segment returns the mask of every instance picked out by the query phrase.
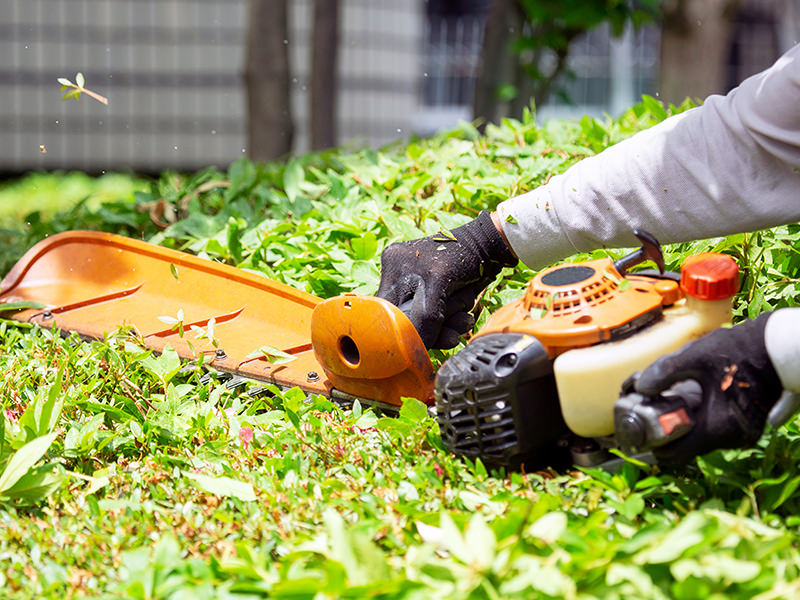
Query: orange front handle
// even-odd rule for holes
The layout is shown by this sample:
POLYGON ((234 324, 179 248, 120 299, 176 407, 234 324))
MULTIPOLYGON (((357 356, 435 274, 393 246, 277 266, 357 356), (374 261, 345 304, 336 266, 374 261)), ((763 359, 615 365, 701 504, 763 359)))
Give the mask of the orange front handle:
POLYGON ((414 397, 427 404, 433 403, 434 370, 422 340, 411 322, 397 307, 380 298, 348 294, 324 301, 314 309, 311 319, 311 339, 315 355, 334 388, 358 396, 393 405, 400 405, 402 397, 414 397))

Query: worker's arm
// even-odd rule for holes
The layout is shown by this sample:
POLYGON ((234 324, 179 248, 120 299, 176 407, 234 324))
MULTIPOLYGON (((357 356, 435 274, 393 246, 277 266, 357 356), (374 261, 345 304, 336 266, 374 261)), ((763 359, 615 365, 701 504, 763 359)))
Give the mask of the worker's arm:
MULTIPOLYGON (((428 346, 440 347, 439 332, 450 311, 447 305, 465 305, 499 270, 496 265, 510 263, 504 258, 510 251, 533 268, 541 268, 578 251, 636 245, 632 230, 637 227, 653 233, 662 242, 682 241, 752 230, 800 220, 800 46, 796 46, 767 71, 750 78, 726 96, 711 96, 703 106, 675 116, 577 164, 542 187, 501 203, 493 217, 495 235, 485 235, 485 217, 464 226, 466 231, 480 231, 486 252, 476 252, 473 245, 455 241, 442 250, 427 237, 426 247, 437 251, 406 253, 410 241, 388 247, 382 257, 382 276, 378 295, 399 305, 415 298, 414 310, 406 310, 428 346)), ((464 333, 468 328, 460 307, 457 319, 447 328, 447 344, 453 343, 453 332, 464 333)))
POLYGON ((697 380, 703 388, 703 398, 690 408, 694 425, 687 435, 654 450, 659 462, 684 462, 718 448, 746 447, 755 443, 762 434, 768 416, 784 391, 800 393, 800 308, 788 308, 765 314, 729 329, 719 329, 669 355, 663 356, 643 371, 634 383, 636 391, 652 399, 675 383, 689 379, 697 380))
POLYGON ((673 117, 571 167, 566 173, 552 178, 548 184, 498 205, 497 220, 516 255, 532 268, 540 268, 577 251, 587 251, 600 247, 622 247, 637 244, 630 231, 637 227, 651 232, 663 243, 700 239, 769 227, 800 220, 800 44, 791 49, 769 69, 746 80, 726 96, 709 96, 704 105, 673 117))

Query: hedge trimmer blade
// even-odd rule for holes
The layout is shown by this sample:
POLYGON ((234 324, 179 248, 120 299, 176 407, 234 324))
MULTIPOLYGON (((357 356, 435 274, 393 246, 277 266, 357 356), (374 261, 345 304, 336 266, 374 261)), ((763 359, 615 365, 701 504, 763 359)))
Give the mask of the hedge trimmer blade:
POLYGON ((349 295, 325 300, 244 270, 117 235, 97 232, 73 231, 50 237, 31 248, 0 283, 0 307, 25 302, 39 302, 44 308, 32 308, 12 314, 14 319, 98 339, 121 326, 130 326, 140 334, 146 346, 160 353, 168 344, 184 359, 193 360, 203 355, 206 363, 223 372, 281 386, 297 386, 310 393, 398 406, 404 396, 432 401, 433 368, 415 328, 397 308, 378 298, 349 295))

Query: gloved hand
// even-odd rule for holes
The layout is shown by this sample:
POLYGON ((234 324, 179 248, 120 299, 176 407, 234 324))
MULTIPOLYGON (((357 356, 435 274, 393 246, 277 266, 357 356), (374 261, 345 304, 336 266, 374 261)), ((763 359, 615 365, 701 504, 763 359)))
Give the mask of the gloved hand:
POLYGON ((764 330, 771 313, 765 313, 757 318, 728 329, 719 329, 687 345, 678 351, 660 358, 642 372, 634 385, 635 390, 645 396, 653 398, 676 382, 694 378, 703 388, 702 398, 690 399, 688 409, 695 424, 688 434, 654 450, 655 457, 662 463, 683 463, 716 449, 746 447, 755 444, 763 432, 768 414, 781 395, 783 387, 765 348, 764 330))
POLYGON ((413 323, 427 348, 453 348, 458 342, 459 336, 474 327, 474 317, 470 312, 478 295, 497 275, 504 266, 515 266, 518 261, 495 226, 488 211, 482 211, 476 219, 451 231, 455 239, 443 233, 415 240, 396 243, 389 246, 382 252, 381 281, 376 295, 400 307, 413 323))

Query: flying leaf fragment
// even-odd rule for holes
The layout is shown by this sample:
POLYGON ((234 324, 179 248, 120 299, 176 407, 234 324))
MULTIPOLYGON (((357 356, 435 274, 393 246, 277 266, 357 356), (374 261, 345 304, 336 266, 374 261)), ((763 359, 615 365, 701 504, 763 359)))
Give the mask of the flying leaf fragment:
POLYGON ((509 213, 510 214, 507 214, 505 218, 505 222, 513 224, 518 224, 517 220, 514 216, 509 213))
POLYGON ((733 364, 725 368, 725 374, 720 384, 721 391, 725 391, 730 388, 734 380, 734 377, 738 369, 738 365, 733 364))
POLYGON ((84 75, 80 72, 78 72, 75 77, 76 81, 75 83, 66 78, 56 78, 61 87, 62 91, 70 89, 62 96, 62 100, 66 100, 70 98, 79 98, 81 93, 85 93, 99 102, 108 105, 109 102, 107 98, 89 89, 85 88, 85 80, 84 75))
POLYGON ((157 319, 162 322, 169 325, 173 331, 177 330, 179 332, 179 336, 183 338, 184 330, 184 313, 182 309, 179 309, 177 313, 177 317, 165 316, 158 316, 157 319))
POLYGON ((46 154, 47 152, 46 146, 42 144, 42 145, 39 146, 39 150, 41 154, 46 154))
POLYGON ((443 227, 433 238, 433 240, 438 242, 453 241, 458 241, 454 234, 448 229, 443 227))
POLYGON ((172 275, 176 281, 179 281, 179 277, 178 273, 177 268, 173 263, 170 263, 170 271, 172 275))
POLYGON ((207 328, 203 328, 195 325, 191 325, 191 329, 197 339, 208 339, 215 348, 219 347, 219 340, 216 339, 215 334, 215 327, 216 321, 213 317, 207 322, 207 328))

